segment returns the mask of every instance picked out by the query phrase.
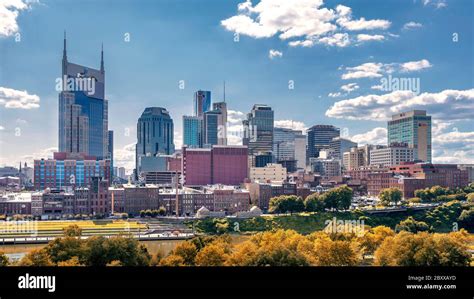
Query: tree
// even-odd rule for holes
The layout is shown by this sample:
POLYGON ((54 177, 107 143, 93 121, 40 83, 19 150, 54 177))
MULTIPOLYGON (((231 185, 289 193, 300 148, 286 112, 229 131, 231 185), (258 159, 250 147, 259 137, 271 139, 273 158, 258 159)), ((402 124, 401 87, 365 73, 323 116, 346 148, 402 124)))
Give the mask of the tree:
POLYGON ((474 230, 474 208, 470 208, 469 210, 463 210, 461 213, 461 214, 458 219, 460 226, 467 229, 471 231, 474 230))
POLYGON ((139 215, 142 219, 143 218, 146 216, 145 210, 141 210, 139 213, 139 215))
POLYGON ((83 247, 82 245, 84 241, 79 239, 75 237, 65 237, 61 238, 57 238, 49 242, 44 248, 45 252, 49 255, 52 262, 56 263, 63 262, 69 260, 74 257, 79 257, 83 256, 83 247))
POLYGON ((181 256, 173 255, 169 255, 162 259, 161 258, 160 265, 163 266, 174 266, 172 267, 181 266, 185 266, 183 258, 181 256))
POLYGON ((300 212, 304 211, 305 207, 303 201, 300 197, 293 195, 287 196, 283 195, 281 196, 275 197, 270 199, 270 204, 269 211, 272 213, 285 213, 289 212, 291 213, 296 212, 300 212))
POLYGON ((161 216, 165 216, 166 214, 166 210, 162 205, 158 210, 158 215, 161 216))
POLYGON ((54 265, 46 251, 41 249, 34 249, 23 257, 19 262, 18 265, 21 266, 52 266, 54 265))
POLYGON ((196 256, 195 262, 197 266, 223 266, 228 256, 225 251, 222 245, 218 243, 212 243, 201 250, 196 256))
POLYGON ((335 188, 331 189, 327 192, 321 195, 321 199, 324 203, 325 208, 329 209, 342 210, 347 210, 350 206, 353 194, 352 189, 346 186, 342 186, 335 188))
POLYGON ((183 258, 183 264, 191 266, 195 264, 195 259, 198 252, 196 247, 193 243, 185 241, 186 242, 179 243, 171 253, 171 254, 179 256, 183 258))
POLYGON ((358 240, 365 255, 369 255, 374 253, 375 251, 382 243, 387 237, 391 237, 395 235, 394 231, 388 227, 384 226, 378 226, 366 231, 363 236, 359 237, 358 240))
POLYGON ((384 205, 388 205, 391 203, 395 204, 395 205, 401 200, 403 195, 401 191, 397 188, 385 188, 387 189, 382 189, 379 194, 379 198, 384 205))
POLYGON ((398 224, 396 225, 395 230, 395 231, 399 232, 401 231, 405 231, 413 233, 421 232, 430 230, 430 228, 426 222, 421 221, 417 221, 411 216, 408 217, 408 218, 402 221, 398 224))
POLYGON ((304 202, 306 212, 320 212, 325 210, 324 202, 318 193, 314 193, 307 196, 304 202))
POLYGON ((471 258, 466 245, 461 242, 457 233, 443 234, 430 234, 426 232, 415 234, 403 231, 394 236, 386 238, 380 246, 375 252, 374 257, 374 264, 380 266, 468 266, 471 258))
POLYGON ((415 197, 416 197, 420 198, 422 202, 427 202, 431 201, 432 198, 432 194, 428 191, 430 190, 420 189, 414 192, 415 197))
POLYGON ((69 226, 63 229, 63 235, 67 237, 80 237, 82 234, 82 229, 76 224, 72 224, 74 225, 69 225, 69 226))
POLYGON ((83 266, 80 262, 79 258, 76 256, 75 256, 70 259, 63 261, 57 263, 58 266, 70 267, 75 266, 83 266))
POLYGON ((350 241, 346 241, 326 239, 318 239, 315 243, 315 264, 319 266, 354 266, 359 264, 360 260, 360 255, 358 251, 357 244, 350 241))
POLYGON ((5 252, 0 252, 0 267, 3 266, 7 266, 9 265, 9 261, 8 257, 3 253, 5 252))

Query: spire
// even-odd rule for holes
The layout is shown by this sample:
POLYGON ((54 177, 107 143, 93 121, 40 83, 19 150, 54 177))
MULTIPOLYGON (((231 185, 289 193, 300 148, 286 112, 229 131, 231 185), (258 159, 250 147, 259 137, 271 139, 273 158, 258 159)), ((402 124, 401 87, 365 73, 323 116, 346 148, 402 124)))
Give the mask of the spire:
POLYGON ((225 79, 223 82, 223 99, 224 103, 226 99, 225 94, 226 90, 225 89, 225 79))
POLYGON ((101 69, 100 69, 103 74, 104 71, 104 59, 103 48, 103 44, 102 42, 101 53, 101 69))
POLYGON ((63 49, 63 59, 67 61, 67 52, 66 37, 66 31, 64 31, 63 49))
POLYGON ((67 74, 67 53, 66 36, 66 31, 64 31, 63 49, 62 67, 62 74, 63 76, 67 74))

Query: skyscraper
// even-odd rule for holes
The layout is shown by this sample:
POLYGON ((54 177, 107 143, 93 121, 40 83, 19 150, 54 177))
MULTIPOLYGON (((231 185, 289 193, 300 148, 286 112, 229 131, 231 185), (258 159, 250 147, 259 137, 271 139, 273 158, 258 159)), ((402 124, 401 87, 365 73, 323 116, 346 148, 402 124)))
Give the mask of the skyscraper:
POLYGON ((141 163, 141 158, 146 156, 151 157, 155 157, 159 154, 169 155, 173 154, 175 149, 174 144, 173 127, 173 121, 169 113, 165 108, 157 107, 147 107, 144 111, 138 121, 137 126, 136 162, 136 176, 140 175, 141 163))
POLYGON ((204 139, 203 144, 206 148, 212 145, 218 145, 218 134, 219 126, 218 128, 219 121, 221 117, 221 114, 219 110, 212 110, 204 112, 204 128, 203 133, 204 139))
POLYGON ((219 111, 220 113, 219 117, 218 118, 218 145, 227 145, 227 102, 226 104, 225 99, 224 97, 224 102, 218 102, 213 104, 213 110, 219 111))
POLYGON ((62 63, 62 77, 57 80, 57 88, 60 92, 59 97, 59 151, 70 153, 83 153, 89 155, 94 156, 98 159, 103 159, 107 157, 108 153, 108 104, 105 98, 105 75, 103 53, 102 48, 100 69, 95 69, 72 63, 67 60, 66 37, 64 33, 64 43, 62 63))
POLYGON ((114 149, 114 145, 113 147, 114 141, 114 134, 113 130, 109 130, 108 133, 108 152, 107 159, 110 159, 111 171, 111 176, 112 178, 117 175, 116 174, 114 170, 114 154, 113 156, 114 149))
POLYGON ((203 116, 204 112, 211 110, 211 92, 209 91, 205 91, 199 90, 194 93, 194 115, 197 116, 203 116))
POLYGON ((272 152, 273 146, 274 113, 274 112, 270 106, 261 104, 255 104, 253 107, 251 112, 247 114, 247 119, 243 121, 244 130, 243 145, 247 145, 249 150, 249 154, 253 155, 262 152, 260 153, 272 152))
POLYGON ((330 150, 333 154, 333 158, 334 158, 342 160, 343 159, 343 155, 345 152, 349 152, 353 147, 357 147, 359 145, 355 142, 351 142, 353 141, 340 137, 336 137, 331 140, 329 146, 330 150))
POLYGON ((432 158, 432 152, 431 121, 431 116, 427 115, 425 110, 412 110, 414 111, 404 112, 399 114, 393 115, 391 120, 388 123, 388 145, 395 143, 407 143, 409 147, 414 149, 414 159, 427 162, 431 162, 432 158))
POLYGON ((183 115, 183 146, 187 146, 190 148, 198 148, 202 147, 203 141, 203 117, 193 116, 189 116, 183 115))
POLYGON ((308 158, 314 157, 318 159, 320 150, 327 149, 329 148, 330 143, 333 138, 340 136, 340 129, 335 127, 331 125, 315 125, 308 129, 307 133, 308 143, 308 158))

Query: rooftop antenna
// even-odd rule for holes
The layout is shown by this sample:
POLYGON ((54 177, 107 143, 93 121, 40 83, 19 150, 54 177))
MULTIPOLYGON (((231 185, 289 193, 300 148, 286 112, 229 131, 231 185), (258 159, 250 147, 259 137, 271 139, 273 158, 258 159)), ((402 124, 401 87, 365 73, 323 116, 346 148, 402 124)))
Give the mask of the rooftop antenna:
POLYGON ((101 71, 103 74, 104 70, 104 55, 103 48, 103 44, 102 42, 101 51, 101 71))

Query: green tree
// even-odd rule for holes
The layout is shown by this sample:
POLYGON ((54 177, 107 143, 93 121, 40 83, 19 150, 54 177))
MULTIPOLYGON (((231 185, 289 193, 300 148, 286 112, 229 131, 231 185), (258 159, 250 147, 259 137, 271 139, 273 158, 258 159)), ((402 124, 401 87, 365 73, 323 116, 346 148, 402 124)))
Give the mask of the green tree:
POLYGON ((423 189, 419 189, 414 192, 415 197, 416 197, 420 198, 422 202, 427 202, 431 201, 432 197, 432 194, 428 191, 430 190, 423 189))
POLYGON ((166 210, 162 205, 158 210, 158 215, 161 216, 165 216, 166 214, 166 210))
POLYGON ((405 231, 413 233, 421 232, 430 230, 430 228, 426 222, 421 221, 417 221, 411 216, 397 224, 395 228, 395 231, 399 232, 401 231, 405 231))
POLYGON ((270 204, 269 211, 272 213, 285 213, 289 212, 291 213, 304 211, 305 208, 303 200, 299 197, 298 197, 294 195, 287 196, 283 195, 281 196, 275 197, 270 200, 270 204))
POLYGON ((465 228, 470 231, 474 230, 474 208, 471 207, 470 209, 461 211, 461 214, 458 219, 459 223, 461 227, 465 228))
POLYGON ((314 193, 307 196, 304 202, 305 208, 306 211, 311 212, 319 212, 324 211, 325 207, 324 202, 318 193, 314 193))
POLYGON ((403 195, 401 191, 397 188, 385 188, 387 189, 382 189, 379 194, 379 198, 384 205, 388 205, 392 203, 396 205, 399 201, 401 201, 403 195))
POLYGON ((341 186, 329 190, 328 192, 322 194, 321 196, 325 206, 325 208, 339 210, 347 210, 350 206, 353 194, 352 189, 346 186, 341 186))

